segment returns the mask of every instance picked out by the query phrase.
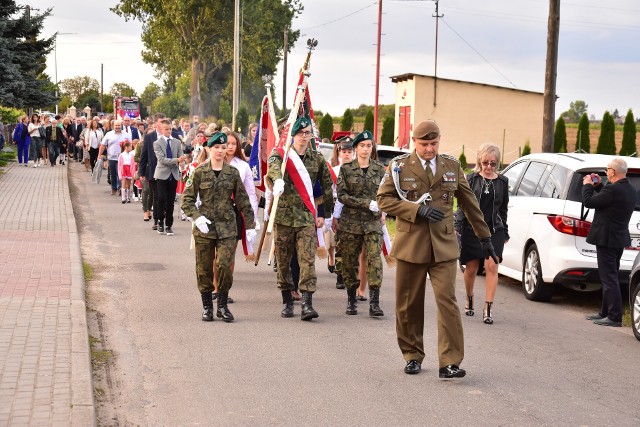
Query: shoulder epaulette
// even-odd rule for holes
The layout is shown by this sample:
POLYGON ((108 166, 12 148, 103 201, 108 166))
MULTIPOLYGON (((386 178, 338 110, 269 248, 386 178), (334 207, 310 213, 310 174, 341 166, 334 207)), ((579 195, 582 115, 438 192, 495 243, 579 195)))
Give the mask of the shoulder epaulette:
POLYGON ((406 154, 402 154, 393 158, 392 161, 395 161, 405 159, 409 157, 410 157, 411 153, 404 153, 406 154))
POLYGON ((450 155, 446 154, 440 154, 440 156, 447 159, 452 160, 458 163, 459 163, 459 160, 456 158, 450 155))

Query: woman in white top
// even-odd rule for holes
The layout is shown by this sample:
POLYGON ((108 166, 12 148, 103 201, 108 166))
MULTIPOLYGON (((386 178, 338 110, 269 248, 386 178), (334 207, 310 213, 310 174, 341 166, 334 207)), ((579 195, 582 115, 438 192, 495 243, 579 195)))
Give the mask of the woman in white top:
MULTIPOLYGON (((30 157, 34 160, 33 168, 39 167, 41 162, 42 156, 42 149, 43 141, 40 134, 40 128, 39 117, 36 113, 31 116, 31 120, 28 126, 28 132, 30 136, 31 141, 30 148, 30 157)), ((27 161, 28 164, 28 158, 27 161)))
POLYGON ((97 159, 99 150, 99 146, 104 136, 103 131, 99 128, 98 123, 95 119, 89 122, 89 123, 84 135, 85 141, 85 150, 89 150, 89 158, 90 168, 93 172, 97 159))

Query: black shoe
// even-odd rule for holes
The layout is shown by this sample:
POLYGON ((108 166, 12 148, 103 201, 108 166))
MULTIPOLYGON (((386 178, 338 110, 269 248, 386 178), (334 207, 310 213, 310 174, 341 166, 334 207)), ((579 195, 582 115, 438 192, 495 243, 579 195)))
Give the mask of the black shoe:
POLYGON ((328 269, 330 273, 334 273, 335 271, 335 265, 328 265, 328 269))
POLYGON ((122 202, 120 203, 125 204, 126 202, 126 200, 122 200, 122 202))
POLYGON ((283 301, 284 306, 281 312, 281 317, 288 318, 294 317, 294 305, 292 296, 291 291, 285 290, 281 290, 283 301))
POLYGON ((227 303, 230 304, 234 303, 234 300, 230 297, 227 298, 227 303))
POLYGON ((587 315, 586 318, 585 316, 586 320, 590 320, 592 321, 597 320, 601 320, 606 318, 598 313, 594 313, 596 314, 587 315))
POLYGON ((161 222, 159 222, 157 226, 157 230, 158 234, 163 234, 164 232, 164 224, 161 222))
POLYGON ((493 302, 485 301, 485 305, 483 311, 483 322, 486 324, 493 324, 493 321, 491 313, 492 306, 493 302))
POLYGON ((471 296, 467 296, 467 298, 465 306, 465 314, 468 316, 474 316, 474 307, 473 303, 474 297, 472 294, 471 296))
POLYGON ((593 321, 594 325, 595 324, 603 326, 620 327, 622 326, 622 323, 617 321, 613 321, 607 317, 605 318, 593 321))
POLYGON ((217 311, 216 316, 221 319, 226 323, 230 323, 234 321, 234 317, 227 307, 228 292, 219 292, 217 302, 217 311))
POLYGON ((207 292, 202 294, 201 295, 203 306, 202 321, 206 321, 209 322, 214 320, 213 315, 213 304, 211 294, 207 292))
POLYGON ((315 311, 312 305, 312 293, 307 291, 302 291, 302 303, 301 316, 301 320, 305 321, 309 321, 315 318, 319 317, 318 313, 315 311))
POLYGON ((166 235, 169 236, 173 236, 174 234, 174 233, 171 227, 167 227, 166 230, 166 235))
POLYGON ((359 301, 367 301, 367 297, 363 295, 357 295, 356 298, 359 301))
POLYGON ((370 291, 370 302, 369 313, 370 317, 379 317, 384 316, 384 311, 380 308, 379 303, 380 288, 371 288, 370 291))
POLYGON ((152 230, 155 230, 153 231, 157 230, 158 226, 157 222, 156 221, 152 227, 152 230))
POLYGON ((463 378, 466 374, 466 370, 462 369, 455 365, 448 365, 439 369, 439 378, 463 378))
POLYGON ((410 360, 406 365, 404 369, 404 373, 412 375, 417 374, 421 372, 421 363, 416 360, 410 360))
POLYGON ((354 288, 347 289, 348 302, 346 310, 345 314, 349 315, 357 315, 356 293, 357 287, 352 287, 354 288))

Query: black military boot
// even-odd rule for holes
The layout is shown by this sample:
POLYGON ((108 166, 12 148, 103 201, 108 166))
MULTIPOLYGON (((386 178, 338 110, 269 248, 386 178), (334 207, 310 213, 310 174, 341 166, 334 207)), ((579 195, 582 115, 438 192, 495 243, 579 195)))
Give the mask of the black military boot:
POLYGON ((347 288, 348 302, 346 312, 347 315, 357 315, 357 310, 356 295, 357 287, 347 288))
POLYGON ((201 294, 202 302, 203 306, 202 321, 207 321, 209 322, 214 320, 213 313, 213 303, 210 291, 201 294))
POLYGON ((294 310, 293 305, 294 307, 293 298, 290 290, 282 290, 282 297, 284 306, 281 312, 281 317, 288 318, 294 317, 294 310))
POLYGON ((307 291, 302 291, 302 301, 301 320, 308 321, 314 318, 320 317, 316 311, 315 311, 312 305, 312 293, 307 291))
POLYGON ((228 292, 218 292, 217 305, 217 311, 216 316, 221 319, 225 322, 230 323, 234 321, 234 317, 227 307, 228 297, 228 292))
POLYGON ((337 289, 345 289, 345 285, 342 274, 341 273, 337 273, 336 288, 337 289))
POLYGON ((372 317, 377 317, 384 316, 384 311, 380 308, 379 303, 380 288, 370 288, 370 300, 369 315, 372 317))

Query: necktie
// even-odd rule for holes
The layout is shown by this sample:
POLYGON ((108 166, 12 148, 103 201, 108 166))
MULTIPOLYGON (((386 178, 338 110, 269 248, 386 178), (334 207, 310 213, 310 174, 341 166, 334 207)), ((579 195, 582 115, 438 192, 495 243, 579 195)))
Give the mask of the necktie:
POLYGON ((128 134, 129 132, 129 127, 127 126, 126 125, 125 129, 128 134))
POLYGON ((167 146, 166 150, 167 154, 167 158, 172 158, 171 142, 171 138, 168 138, 167 141, 167 146))
POLYGON ((431 167, 430 161, 427 161, 425 165, 425 168, 427 175, 429 183, 431 183, 433 180, 433 173, 431 167))

